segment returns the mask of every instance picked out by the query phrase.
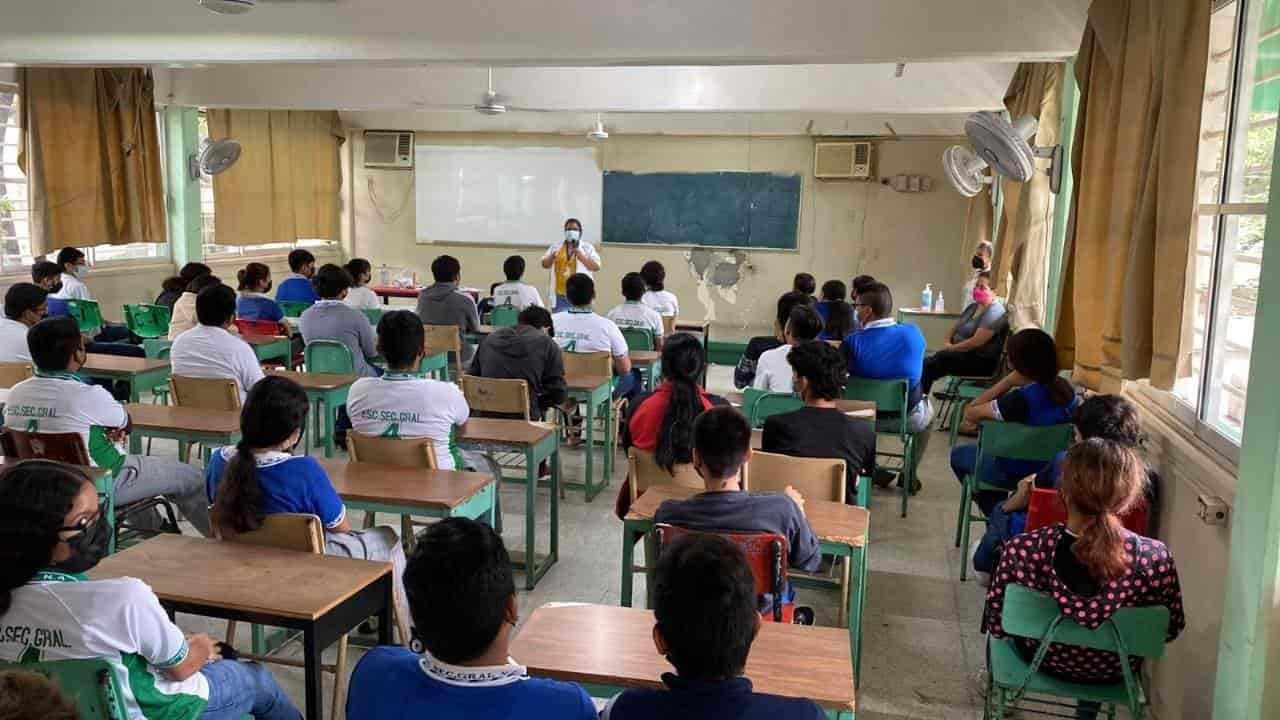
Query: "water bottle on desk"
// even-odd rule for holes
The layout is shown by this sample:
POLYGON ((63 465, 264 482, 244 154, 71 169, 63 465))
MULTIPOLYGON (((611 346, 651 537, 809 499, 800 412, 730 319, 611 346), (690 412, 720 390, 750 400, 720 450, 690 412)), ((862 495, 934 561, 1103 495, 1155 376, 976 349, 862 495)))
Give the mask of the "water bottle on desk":
POLYGON ((932 300, 933 294, 931 284, 927 283, 922 293, 922 303, 921 308, 923 312, 932 312, 932 300))
POLYGON ((939 291, 934 305, 933 312, 938 313, 945 313, 945 299, 942 291, 939 291))

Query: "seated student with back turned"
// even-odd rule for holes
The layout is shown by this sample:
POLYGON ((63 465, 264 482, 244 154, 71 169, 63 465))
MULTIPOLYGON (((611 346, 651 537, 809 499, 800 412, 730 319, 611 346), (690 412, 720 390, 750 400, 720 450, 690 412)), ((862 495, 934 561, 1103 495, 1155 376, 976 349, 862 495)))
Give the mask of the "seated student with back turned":
POLYGON ((172 310, 175 303, 186 290, 193 280, 202 275, 211 274, 211 269, 203 263, 195 262, 189 262, 184 265, 177 275, 167 278, 162 284, 162 291, 157 297, 153 304, 165 306, 172 310))
POLYGON ((645 282, 639 273, 632 272, 624 275, 621 281, 621 291, 625 302, 616 306, 607 313, 606 317, 621 329, 626 328, 639 328, 649 330, 654 337, 654 350, 660 350, 663 343, 663 319, 659 313, 642 302, 645 292, 645 282))
POLYGON ((783 335, 785 344, 763 353, 759 359, 752 387, 761 390, 772 392, 789 393, 793 391, 792 381, 793 371, 786 359, 792 348, 800 343, 816 339, 823 328, 822 319, 812 305, 806 303, 792 309, 784 327, 783 335))
MULTIPOLYGON (((200 292, 209 287, 224 285, 219 277, 211 274, 205 274, 194 279, 174 304, 171 315, 167 339, 176 340, 179 335, 195 327, 199 324, 196 301, 200 292)), ((227 330, 234 334, 239 334, 234 322, 227 330)), ((233 291, 233 319, 238 302, 233 291)))
POLYGON ((316 514, 325 529, 325 554, 392 563, 395 606, 405 619, 408 609, 401 592, 405 558, 398 535, 392 528, 383 526, 354 531, 345 507, 322 466, 311 456, 290 454, 300 441, 310 406, 305 391, 291 379, 272 375, 253 386, 240 413, 242 438, 237 445, 221 447, 212 453, 204 477, 205 493, 212 506, 213 518, 222 534, 250 532, 261 527, 264 516, 280 513, 316 514))
POLYGON ((744 672, 749 652, 762 623, 756 608, 753 573, 741 549, 723 537, 690 535, 678 538, 660 552, 654 576, 654 645, 676 670, 662 675, 662 689, 628 689, 611 699, 601 714, 601 720, 644 720, 685 718, 707 720, 820 720, 827 715, 811 700, 756 693, 744 672))
POLYGON ((800 272, 795 275, 793 282, 793 291, 801 292, 809 296, 812 301, 817 288, 816 284, 816 280, 812 274, 805 272, 800 272))
POLYGON ((315 271, 315 256, 305 249, 295 249, 289 253, 287 260, 292 272, 284 278, 276 290, 275 301, 280 302, 291 302, 314 303, 319 298, 314 289, 311 281, 315 271))
MULTIPOLYGON (((93 296, 84 281, 90 270, 85 253, 74 247, 64 247, 57 255, 57 264, 61 270, 60 283, 57 290, 51 292, 50 298, 61 302, 50 304, 49 315, 67 315, 67 300, 93 301, 93 296)), ((145 351, 138 345, 143 341, 122 324, 104 322, 92 338, 90 352, 122 356, 145 357, 145 351)))
POLYGON ((299 331, 307 344, 321 339, 335 341, 347 347, 351 354, 355 375, 362 377, 374 377, 382 373, 380 369, 370 364, 367 359, 377 356, 377 343, 373 328, 366 316, 343 302, 351 285, 352 279, 346 269, 334 264, 325 264, 315 273, 312 281, 320 299, 302 313, 299 319, 299 331))
POLYGON ((524 258, 518 255, 511 255, 503 262, 503 270, 506 281, 496 286, 492 293, 495 306, 512 306, 520 310, 532 306, 545 307, 537 288, 522 281, 526 266, 526 262, 524 258))
POLYGON ((631 371, 629 350, 618 326, 608 319, 592 311, 592 304, 596 295, 592 278, 579 272, 566 280, 566 297, 571 306, 568 310, 553 314, 555 340, 565 352, 589 353, 596 352, 609 352, 612 357, 614 375, 617 379, 614 396, 619 397, 631 394, 636 386, 635 378, 631 371))
POLYGON ((172 344, 171 356, 172 375, 185 377, 228 379, 235 381, 242 406, 249 390, 264 377, 260 362, 251 346, 229 331, 234 325, 236 298, 235 293, 229 286, 219 284, 203 289, 197 298, 196 305, 199 325, 181 334, 172 344))
POLYGON ((644 263, 640 272, 646 287, 646 291, 641 301, 664 317, 678 317, 679 313, 678 299, 675 294, 665 289, 665 269, 661 262, 655 260, 651 260, 644 263))
MULTIPOLYGON (((441 255, 430 264, 434 283, 420 291, 416 311, 422 323, 436 325, 457 325, 461 334, 478 330, 480 323, 476 302, 467 294, 460 291, 461 267, 457 259, 448 255, 441 255)), ((470 363, 474 350, 473 346, 462 339, 460 363, 464 365, 470 363)))
POLYGON ((4 426, 23 431, 39 433, 78 433, 82 438, 93 466, 110 469, 115 485, 115 503, 119 506, 160 495, 169 498, 202 535, 211 536, 207 504, 204 497, 199 469, 175 459, 140 455, 126 455, 121 448, 126 441, 130 423, 125 407, 100 386, 85 384, 74 374, 84 365, 87 355, 76 321, 67 316, 39 321, 27 334, 36 375, 11 387, 4 409, 4 426))
POLYGON ((237 273, 239 296, 237 303, 237 316, 242 319, 281 322, 284 318, 283 310, 277 302, 269 296, 272 285, 271 270, 266 264, 251 261, 237 273))
POLYGON ((470 375, 488 378, 525 380, 529 388, 530 419, 543 420, 545 410, 563 403, 567 397, 562 352, 550 335, 553 329, 552 316, 544 306, 531 305, 521 310, 516 326, 498 328, 481 341, 469 370, 470 375))
POLYGON ((417 370, 425 352, 424 326, 418 316, 407 310, 386 312, 379 322, 377 330, 377 349, 387 361, 387 371, 380 377, 366 377, 356 380, 351 386, 346 407, 354 430, 364 435, 400 438, 427 438, 433 441, 437 466, 443 469, 461 469, 466 465, 454 441, 454 427, 467 421, 471 413, 462 392, 456 384, 420 377, 417 370))
POLYGON ((4 633, 0 638, 0 663, 89 659, 105 659, 123 692, 119 697, 130 718, 166 718, 188 720, 239 720, 249 714, 260 720, 301 720, 301 715, 264 665, 222 658, 217 643, 204 633, 188 636, 171 620, 150 587, 138 578, 90 579, 86 576, 106 555, 111 532, 110 520, 103 517, 96 489, 85 473, 76 467, 43 460, 28 460, 0 470, 0 579, 0 625, 12 628, 39 628, 58 641, 33 644, 26 633, 4 633))
POLYGON ((529 677, 527 670, 509 656, 510 638, 518 619, 518 604, 510 559, 500 536, 485 524, 465 518, 446 518, 429 526, 419 537, 405 572, 404 585, 412 615, 413 639, 410 647, 377 647, 366 653, 352 672, 346 710, 347 720, 411 720, 425 717, 497 720, 596 720, 597 714, 591 698, 576 684, 529 677))
POLYGON ((863 326, 856 311, 860 294, 878 283, 872 276, 866 275, 860 275, 853 278, 850 287, 850 304, 854 306, 853 325, 850 332, 857 332, 863 329, 863 326))
POLYGON ((844 459, 846 466, 846 503, 856 504, 858 475, 870 477, 874 474, 876 447, 876 431, 873 421, 851 417, 837 407, 835 401, 841 396, 847 376, 843 360, 838 350, 823 341, 809 341, 796 346, 787 357, 795 376, 795 390, 804 399, 805 407, 791 412, 772 415, 765 421, 761 450, 799 457, 844 459))
POLYGON ((31 355, 27 341, 28 331, 47 315, 47 292, 38 286, 30 283, 15 283, 6 292, 4 298, 4 318, 0 320, 0 362, 19 363, 31 363, 31 355))
POLYGON ((756 376, 758 361, 762 354, 783 344, 783 333, 793 307, 813 302, 809 296, 797 291, 790 291, 779 297, 776 307, 774 334, 769 336, 759 336, 751 338, 734 371, 734 386, 739 389, 751 386, 756 376))
POLYGON ((377 309, 381 306, 381 301, 374 291, 367 286, 371 279, 372 267, 368 260, 361 258, 352 258, 344 267, 352 278, 352 283, 343 302, 347 305, 358 310, 377 309))
POLYGON ((838 280, 829 280, 823 284, 821 292, 822 300, 816 304, 815 308, 823 319, 824 328, 818 339, 841 341, 854 330, 854 307, 845 301, 846 289, 844 283, 838 280))
MULTIPOLYGON (((1001 618, 1006 587, 1014 583, 1053 597, 1067 618, 1088 629, 1097 629, 1123 607, 1165 606, 1170 612, 1166 643, 1175 639, 1186 626, 1179 580, 1173 557, 1163 542, 1127 531, 1118 518, 1140 500, 1145 482, 1144 464, 1133 449, 1099 438, 1091 438, 1072 445, 1063 464, 1061 494, 1069 512, 1067 522, 1047 526, 1009 539, 992 576, 984 610, 983 629, 997 639, 1006 637, 1001 618)), ((1066 682, 1096 684, 1120 682, 1123 676, 1118 654, 1055 642, 1047 651, 1039 671, 1066 682)), ((1038 641, 1017 636, 1013 641, 1019 654, 1029 662, 1039 649, 1038 641)), ((1099 709, 1098 704, 1082 700, 1076 708, 1076 718, 1095 719, 1099 709)), ((1130 659, 1134 675, 1141 673, 1141 658, 1130 659)))

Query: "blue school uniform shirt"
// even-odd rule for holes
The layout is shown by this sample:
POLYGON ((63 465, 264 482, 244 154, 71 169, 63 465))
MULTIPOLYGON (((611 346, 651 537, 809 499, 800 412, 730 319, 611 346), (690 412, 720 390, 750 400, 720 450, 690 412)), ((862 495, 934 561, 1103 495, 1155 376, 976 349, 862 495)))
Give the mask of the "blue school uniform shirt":
POLYGON ((284 315, 282 308, 271 298, 258 293, 243 293, 237 298, 236 311, 237 317, 243 319, 279 322, 283 319, 284 315))
POLYGON ((278 286, 275 298, 277 302, 294 302, 315 303, 319 298, 310 279, 300 275, 291 273, 278 286))
MULTIPOLYGON (((1034 426, 1045 426, 1070 423, 1079 398, 1073 393, 1069 401, 1063 405, 1054 404, 1049 386, 1042 383, 1034 383, 1014 390, 994 401, 996 419, 1006 422, 1016 422, 1034 426)), ((1022 477, 1037 473, 1045 467, 1042 463, 998 458, 996 463, 1006 475, 1022 477)))
MULTIPOLYGON (((327 529, 339 526, 346 517, 345 506, 320 464, 311 456, 295 456, 280 452, 268 452, 256 455, 256 476, 262 491, 260 514, 267 515, 285 513, 316 514, 327 529)), ((213 451, 205 472, 206 493, 211 504, 216 497, 217 489, 223 478, 227 464, 236 452, 235 446, 226 446, 213 451)))
POLYGON ((47 317, 57 317, 69 315, 69 311, 67 301, 61 298, 56 298, 51 295, 46 298, 47 308, 47 317))
POLYGON ((926 345, 923 335, 915 325, 897 323, 891 317, 870 322, 861 330, 846 337, 842 344, 842 352, 848 359, 848 371, 853 376, 872 379, 884 379, 907 378, 910 382, 908 409, 913 408, 920 402, 922 395, 920 381, 926 345))
POLYGON ((753 692, 751 681, 744 677, 726 680, 698 682, 685 680, 672 673, 666 673, 661 677, 666 689, 627 689, 612 699, 601 715, 601 720, 652 720, 662 718, 696 718, 700 720, 817 720, 826 717, 824 712, 813 700, 777 696, 753 692))
POLYGON ((461 720, 472 718, 491 720, 596 720, 597 713, 593 702, 583 689, 571 683, 529 677, 525 668, 513 662, 497 667, 462 667, 439 662, 426 653, 421 656, 401 647, 377 647, 366 654, 356 666, 350 679, 346 715, 349 720, 406 720, 429 717, 438 720, 461 720))

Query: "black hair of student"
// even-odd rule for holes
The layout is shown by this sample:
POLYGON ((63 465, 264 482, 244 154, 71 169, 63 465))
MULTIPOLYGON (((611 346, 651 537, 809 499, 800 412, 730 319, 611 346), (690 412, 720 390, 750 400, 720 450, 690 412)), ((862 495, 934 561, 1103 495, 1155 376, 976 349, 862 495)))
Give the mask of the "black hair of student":
POLYGON ((79 720, 81 716, 74 703, 67 697, 53 680, 39 673, 19 670, 0 671, 0 720, 79 720))
POLYGON ((290 252, 287 257, 287 261, 290 268, 293 272, 299 272, 306 265, 315 262, 315 256, 310 252, 304 249, 299 248, 290 252))
POLYGON ((526 268, 526 261, 521 255, 513 255, 506 258, 503 264, 503 269, 504 275, 507 281, 512 282, 518 281, 522 278, 526 268))
POLYGON ((890 317, 893 310, 893 299, 891 291, 886 284, 873 282, 858 293, 858 304, 870 306, 875 319, 884 319, 890 317))
POLYGON ((205 274, 194 279, 187 288, 186 291, 198 295, 204 290, 210 287, 224 285, 218 276, 211 274, 205 274))
POLYGON ((667 647, 667 657, 681 678, 688 681, 715 681, 731 679, 742 675, 759 623, 753 575, 742 550, 726 538, 708 534, 689 534, 678 538, 662 549, 655 569, 654 608, 655 620, 667 647))
POLYGON ((873 284, 877 282, 871 275, 860 275, 853 278, 851 283, 852 293, 855 297, 859 295, 873 284))
POLYGON ((0 616, 9 610, 12 599, 12 591, 28 583, 38 571, 50 565, 53 552, 59 541, 59 533, 76 497, 90 480, 81 470, 73 466, 46 460, 26 460, 5 468, 0 473, 0 616))
POLYGON ((266 264, 257 262, 250 262, 242 269, 237 272, 238 289, 242 291, 252 290, 262 281, 270 277, 270 269, 266 264))
POLYGON ((572 223, 576 225, 580 233, 583 232, 583 227, 581 221, 577 218, 571 217, 566 219, 564 225, 566 229, 569 224, 572 223))
POLYGON ((338 299, 342 293, 354 285, 354 280, 349 272, 341 266, 329 263, 320 267, 312 278, 312 284, 320 298, 328 300, 338 299))
POLYGON ((197 295, 196 302, 196 313, 198 322, 203 326, 224 327, 236 317, 236 292, 226 285, 219 284, 203 288, 197 295))
POLYGON ((566 296, 571 305, 577 307, 590 306, 596 295, 593 278, 583 273, 577 273, 566 279, 566 296))
POLYGON ((289 438, 295 431, 302 432, 310 406, 305 391, 293 380, 280 376, 268 375, 250 388, 240 415, 241 439, 235 446, 236 451, 227 464, 218 487, 211 514, 217 527, 237 533, 250 532, 261 526, 263 516, 261 510, 262 489, 257 477, 254 451, 277 446, 289 438))
POLYGON ((698 452, 703 463, 714 478, 724 478, 734 475, 744 462, 749 449, 751 438, 751 428, 746 418, 736 409, 730 406, 717 406, 703 412, 695 419, 693 430, 693 446, 698 452))
POLYGON ((59 265, 51 261, 45 260, 34 262, 31 269, 32 282, 38 284, 41 280, 53 277, 59 277, 63 270, 59 265))
POLYGON ((640 271, 640 273, 648 289, 656 292, 664 290, 665 276, 665 268, 661 262, 655 260, 651 260, 644 263, 640 271))
POLYGON ((509 555, 500 536, 488 525, 471 519, 456 517, 434 523, 418 536, 403 575, 403 583, 413 623, 413 634, 435 658, 447 663, 458 664, 472 660, 485 652, 496 638, 507 620, 507 607, 516 590, 509 555))
POLYGON ((637 302, 641 300, 647 290, 645 282, 640 273, 634 272, 625 273, 621 280, 621 290, 622 294, 627 301, 637 302))
POLYGON ((208 265, 198 262, 188 262, 179 270, 178 274, 165 280, 162 286, 165 291, 172 292, 182 292, 188 289, 191 283, 200 276, 211 274, 212 270, 208 265))
POLYGON ((663 345, 661 357, 662 379, 671 385, 671 396, 662 421, 655 449, 655 462, 671 474, 674 466, 691 462, 693 441, 692 436, 695 419, 703 412, 702 396, 698 381, 704 369, 705 360, 703 347, 697 338, 687 333, 675 333, 669 337, 663 345))
POLYGON ((816 280, 812 274, 806 272, 796 273, 793 282, 793 290, 804 293, 811 296, 816 292, 816 280))
POLYGON ((83 342, 78 324, 75 319, 68 316, 46 317, 28 330, 27 339, 33 363, 37 369, 48 371, 62 371, 67 369, 76 350, 81 349, 83 342))
POLYGON ((792 310, 796 307, 802 305, 807 305, 812 303, 812 297, 802 292, 792 290, 784 294, 777 300, 776 315, 776 319, 779 330, 784 329, 792 310))
POLYGON ((1048 386, 1051 401, 1057 405, 1063 405, 1071 401, 1074 391, 1070 383, 1059 375, 1060 366, 1055 343, 1052 337, 1044 331, 1037 328, 1027 328, 1011 336, 1008 341, 1007 351, 1010 364, 1015 370, 1032 381, 1048 386))
POLYGON ((976 279, 986 279, 990 283, 992 276, 991 271, 982 271, 976 274, 976 279))
POLYGON ((824 282, 821 288, 821 299, 825 301, 845 301, 847 298, 847 290, 846 286, 842 281, 833 279, 824 282))
POLYGON ((18 320, 25 312, 36 309, 46 302, 48 293, 37 285, 31 283, 19 282, 11 286, 6 292, 4 298, 4 315, 11 320, 18 320))
POLYGON ((848 371, 844 359, 839 350, 825 341, 815 340, 801 343, 791 349, 786 358, 796 374, 808 381, 810 390, 816 397, 826 400, 834 400, 841 397, 848 378, 848 371))
POLYGON ((390 369, 416 371, 414 364, 416 357, 422 353, 425 345, 425 331, 421 318, 410 310, 395 310, 383 314, 377 325, 378 346, 390 369))
POLYGON ((1112 394, 1088 396, 1076 409, 1073 415, 1073 423, 1083 439, 1100 438, 1112 441, 1130 448, 1137 448, 1141 441, 1141 433, 1139 417, 1134 405, 1121 396, 1112 394))
POLYGON ((77 248, 71 247, 64 247, 59 252, 56 258, 56 262, 60 268, 65 268, 66 263, 74 263, 85 257, 85 253, 77 248))
POLYGON ((828 316, 825 325, 825 329, 829 337, 836 339, 843 339, 853 331, 853 308, 846 300, 846 286, 841 280, 829 280, 824 283, 821 289, 821 297, 829 306, 828 316))
POLYGON ((815 339, 822 332, 824 325, 821 316, 811 304, 803 304, 793 308, 788 318, 786 327, 790 329, 790 334, 795 340, 804 341, 815 339))
POLYGON ((433 260, 430 268, 435 282, 440 283, 450 283, 455 282, 459 279, 461 271, 461 266, 459 261, 455 258, 449 255, 441 255, 433 260))
POLYGON ((371 274, 372 267, 369 261, 363 258, 353 258, 346 263, 344 267, 352 278, 352 287, 356 286, 362 276, 371 274))
POLYGON ((540 329, 548 329, 553 333, 553 322, 552 315, 546 308, 534 305, 530 305, 520 311, 517 319, 518 325, 524 325, 540 329))

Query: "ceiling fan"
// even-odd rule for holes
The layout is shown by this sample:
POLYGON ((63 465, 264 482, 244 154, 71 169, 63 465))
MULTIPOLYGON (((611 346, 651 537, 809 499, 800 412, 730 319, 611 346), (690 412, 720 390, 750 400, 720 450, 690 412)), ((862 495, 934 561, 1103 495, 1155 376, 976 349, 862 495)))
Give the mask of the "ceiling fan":
POLYGON ((1036 174, 1036 158, 1044 158, 1051 161, 1047 170, 1051 192, 1056 193, 1060 191, 1064 158, 1061 144, 1044 147, 1031 145, 1038 127, 1037 120, 1029 114, 1011 122, 1003 112, 977 112, 968 116, 965 123, 966 135, 973 149, 959 145, 948 148, 943 155, 944 169, 953 186, 963 195, 971 197, 981 191, 982 185, 993 180, 982 172, 989 167, 998 174, 1016 182, 1028 182, 1036 174))
POLYGON ((502 115, 508 112, 555 112, 550 109, 514 105, 510 103, 510 97, 495 90, 493 75, 493 67, 488 67, 487 72, 487 88, 475 103, 434 103, 422 101, 416 101, 411 104, 416 108, 432 110, 469 111, 489 116, 495 116, 502 115))

